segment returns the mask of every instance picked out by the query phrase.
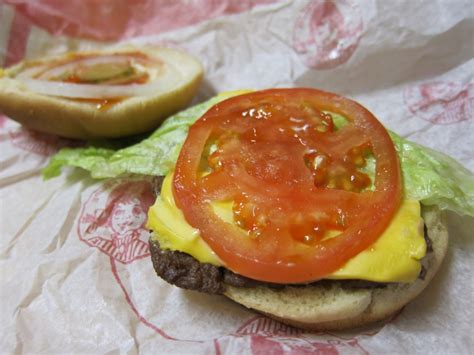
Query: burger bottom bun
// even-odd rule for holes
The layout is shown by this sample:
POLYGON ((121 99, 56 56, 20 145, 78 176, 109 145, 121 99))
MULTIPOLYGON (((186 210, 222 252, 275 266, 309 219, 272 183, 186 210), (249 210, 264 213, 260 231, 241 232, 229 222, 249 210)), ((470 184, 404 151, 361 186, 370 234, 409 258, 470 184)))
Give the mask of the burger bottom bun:
POLYGON ((422 264, 426 270, 424 279, 417 279, 414 283, 406 284, 398 283, 389 285, 383 288, 365 289, 356 289, 344 288, 335 283, 328 285, 322 285, 316 284, 304 287, 286 287, 282 289, 273 289, 264 287, 248 288, 242 288, 226 286, 225 295, 234 301, 284 323, 299 328, 316 331, 342 330, 348 328, 352 328, 387 319, 396 314, 408 303, 421 293, 431 280, 438 270, 447 251, 448 241, 448 235, 445 215, 436 208, 423 206, 422 213, 432 245, 432 251, 427 253, 422 260, 422 264))

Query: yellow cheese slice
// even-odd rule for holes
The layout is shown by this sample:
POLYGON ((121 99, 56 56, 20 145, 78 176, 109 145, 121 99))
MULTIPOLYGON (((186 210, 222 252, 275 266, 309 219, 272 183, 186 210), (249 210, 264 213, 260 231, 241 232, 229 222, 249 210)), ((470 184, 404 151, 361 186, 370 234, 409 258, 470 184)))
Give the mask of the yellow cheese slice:
MULTIPOLYGON (((399 210, 386 230, 372 246, 348 261, 344 266, 335 272, 324 277, 330 279, 357 279, 381 282, 413 282, 418 276, 421 269, 420 259, 426 254, 426 245, 423 235, 423 221, 420 214, 420 202, 412 200, 404 200, 399 210)), ((156 239, 163 249, 178 250, 189 254, 199 261, 219 266, 225 266, 225 264, 211 249, 200 236, 198 230, 190 226, 186 221, 183 214, 177 207, 174 201, 171 186, 173 175, 169 174, 165 179, 162 188, 161 195, 150 209, 148 215, 148 228, 154 231, 152 238, 156 239)), ((219 202, 213 204, 214 210, 219 217, 228 222, 233 222, 232 204, 219 202)))

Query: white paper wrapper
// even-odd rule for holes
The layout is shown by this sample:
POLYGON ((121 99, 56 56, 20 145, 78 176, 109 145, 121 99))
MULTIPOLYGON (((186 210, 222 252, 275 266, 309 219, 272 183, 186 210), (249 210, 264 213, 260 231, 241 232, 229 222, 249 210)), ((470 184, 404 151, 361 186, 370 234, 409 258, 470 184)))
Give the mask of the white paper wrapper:
MULTIPOLYGON (((97 353, 294 354, 309 353, 332 354, 427 353, 471 354, 473 347, 473 219, 450 214, 450 247, 442 269, 422 295, 386 324, 344 333, 311 333, 295 330, 244 309, 222 297, 187 292, 167 284, 156 277, 152 268, 144 225, 147 209, 153 200, 149 179, 94 181, 81 171, 69 171, 61 177, 44 183, 39 173, 55 150, 75 142, 26 130, 9 119, 0 116, 0 287, 1 293, 0 352, 5 353, 97 353)), ((9 65, 25 57, 35 57, 50 53, 115 45, 119 42, 163 44, 183 48, 201 59, 206 69, 206 79, 197 98, 202 99, 220 91, 244 88, 262 88, 284 86, 308 86, 336 92, 354 98, 370 109, 387 127, 412 140, 449 154, 470 169, 474 170, 474 81, 474 15, 471 1, 386 1, 382 0, 300 1, 183 1, 132 2, 119 9, 119 2, 70 1, 51 5, 52 1, 40 1, 26 5, 21 0, 0 4, 0 64, 9 65)))

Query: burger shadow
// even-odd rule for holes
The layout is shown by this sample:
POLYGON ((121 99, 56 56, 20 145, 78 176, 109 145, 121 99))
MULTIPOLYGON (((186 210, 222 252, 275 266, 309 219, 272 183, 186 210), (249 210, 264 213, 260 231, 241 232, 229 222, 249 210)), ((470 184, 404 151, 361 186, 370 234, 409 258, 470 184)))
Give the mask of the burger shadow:
POLYGON ((210 294, 189 290, 181 290, 183 299, 185 299, 188 304, 192 305, 197 314, 205 314, 211 318, 216 317, 220 319, 227 317, 233 320, 240 320, 247 319, 249 315, 249 310, 239 304, 234 302, 222 295, 210 294))
POLYGON ((102 180, 92 179, 90 172, 81 168, 64 167, 62 173, 60 174, 65 176, 64 188, 70 187, 77 184, 82 184, 84 189, 102 180))
POLYGON ((203 102, 208 100, 213 97, 217 95, 218 93, 216 89, 210 81, 206 78, 204 78, 201 82, 201 83, 197 92, 191 103, 187 106, 192 106, 203 102))

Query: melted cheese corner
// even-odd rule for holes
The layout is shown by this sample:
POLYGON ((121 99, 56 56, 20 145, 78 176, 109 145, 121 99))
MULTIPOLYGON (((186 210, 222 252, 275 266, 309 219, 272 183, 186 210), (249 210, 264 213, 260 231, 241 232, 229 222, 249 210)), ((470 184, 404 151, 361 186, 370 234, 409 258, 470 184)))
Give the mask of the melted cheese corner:
MULTIPOLYGON (((324 278, 331 279, 356 279, 381 282, 413 282, 418 276, 421 269, 420 259, 426 254, 426 245, 423 235, 423 221, 420 215, 420 202, 411 200, 404 200, 388 228, 372 246, 351 259, 340 269, 324 278)), ((169 174, 165 179, 162 188, 161 195, 149 210, 147 227, 154 231, 152 238, 158 241, 162 249, 177 250, 190 254, 199 261, 219 266, 225 266, 224 262, 216 255, 200 236, 198 230, 190 226, 186 221, 182 212, 177 207, 174 201, 171 186, 173 175, 169 174)), ((223 219, 227 221, 232 218, 231 204, 217 203, 213 206, 216 213, 223 219)))

